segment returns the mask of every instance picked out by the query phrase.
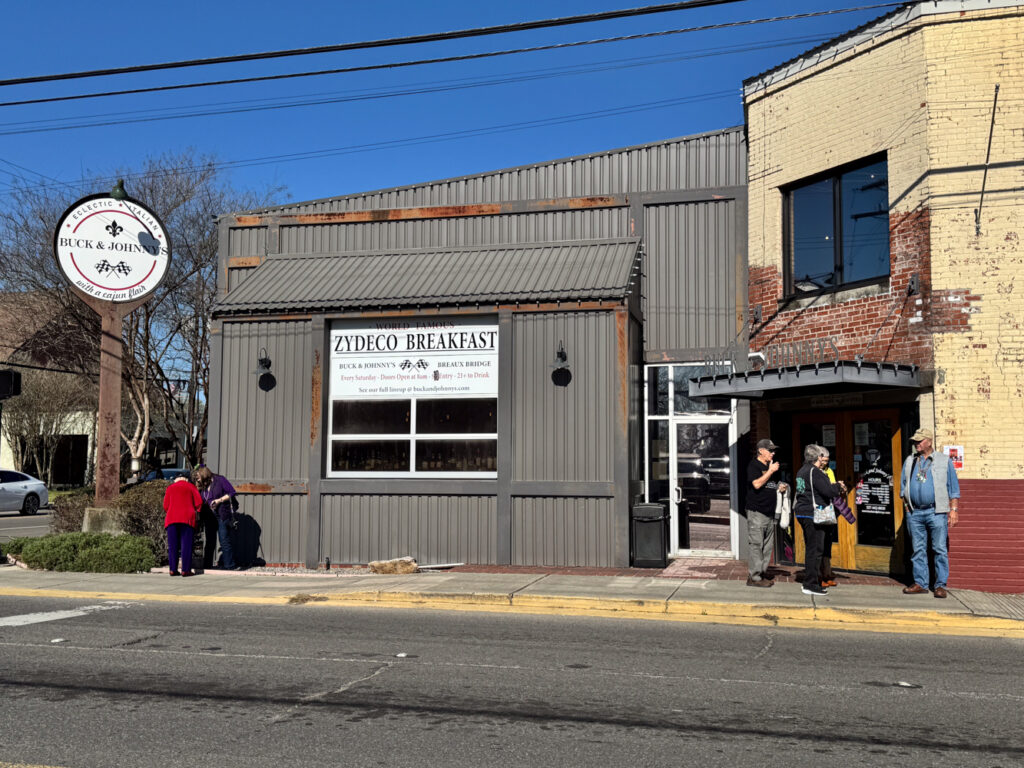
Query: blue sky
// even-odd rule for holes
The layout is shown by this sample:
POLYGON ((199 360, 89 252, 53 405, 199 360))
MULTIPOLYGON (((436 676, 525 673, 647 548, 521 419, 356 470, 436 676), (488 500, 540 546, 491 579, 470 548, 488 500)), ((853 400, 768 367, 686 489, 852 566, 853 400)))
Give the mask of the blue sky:
MULTIPOLYGON (((15 176, 34 185, 66 182, 138 166, 145 157, 188 149, 230 164, 230 181, 243 188, 285 187, 283 199, 304 200, 455 176, 714 130, 742 123, 741 82, 750 77, 892 9, 877 7, 849 13, 446 64, 50 104, 0 107, 0 206, 15 176), (149 120, 157 116, 244 109, 287 101, 328 102, 287 108, 149 120), (115 124, 48 131, 38 129, 94 122, 115 124), (323 151, 313 159, 288 159, 280 156, 323 151), (389 92, 426 89, 432 92, 382 97, 389 92)), ((420 34, 654 4, 627 0, 550 0, 540 3, 469 0, 396 0, 373 3, 311 0, 298 4, 254 0, 244 3, 186 0, 175 3, 97 4, 49 1, 7 4, 4 11, 3 79, 420 34)), ((881 4, 868 0, 747 0, 733 4, 597 23, 448 42, 0 88, 0 102, 457 55, 881 4)))

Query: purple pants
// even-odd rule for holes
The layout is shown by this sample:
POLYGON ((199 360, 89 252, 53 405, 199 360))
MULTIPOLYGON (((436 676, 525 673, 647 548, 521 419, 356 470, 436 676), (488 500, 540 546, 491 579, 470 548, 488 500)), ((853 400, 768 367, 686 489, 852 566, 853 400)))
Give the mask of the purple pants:
POLYGON ((168 543, 169 565, 171 572, 176 571, 180 552, 182 572, 188 572, 192 570, 192 563, 194 530, 192 526, 184 523, 172 523, 166 527, 168 543))

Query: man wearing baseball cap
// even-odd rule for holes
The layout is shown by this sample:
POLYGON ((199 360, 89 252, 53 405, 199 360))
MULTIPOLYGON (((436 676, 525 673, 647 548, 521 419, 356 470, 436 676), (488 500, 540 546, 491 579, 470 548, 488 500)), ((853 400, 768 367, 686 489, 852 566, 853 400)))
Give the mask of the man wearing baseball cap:
POLYGON ((775 478, 780 466, 773 458, 778 446, 769 438, 758 440, 756 455, 748 465, 746 477, 746 509, 748 536, 748 573, 747 586, 758 587, 771 587, 774 583, 767 571, 774 548, 775 534, 775 511, 779 484, 775 478))
POLYGON ((952 459, 946 455, 933 453, 933 431, 920 427, 909 440, 915 445, 915 452, 905 460, 901 476, 901 495, 905 501, 906 519, 913 549, 912 561, 914 584, 903 589, 904 594, 924 594, 928 593, 929 575, 928 545, 930 536, 935 562, 934 598, 946 598, 949 569, 947 542, 948 528, 957 525, 960 488, 952 459))

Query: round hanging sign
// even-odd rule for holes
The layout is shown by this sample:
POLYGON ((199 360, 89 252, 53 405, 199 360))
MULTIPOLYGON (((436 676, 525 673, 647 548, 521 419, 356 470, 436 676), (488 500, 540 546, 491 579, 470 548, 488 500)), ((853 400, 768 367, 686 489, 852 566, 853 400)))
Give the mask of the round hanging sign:
POLYGON ((158 287, 168 270, 171 252, 170 238, 158 217, 142 203, 129 197, 120 200, 106 193, 85 197, 71 206, 60 218, 54 236, 54 251, 61 270, 70 283, 81 292, 95 299, 119 303, 135 301, 145 298, 158 287))

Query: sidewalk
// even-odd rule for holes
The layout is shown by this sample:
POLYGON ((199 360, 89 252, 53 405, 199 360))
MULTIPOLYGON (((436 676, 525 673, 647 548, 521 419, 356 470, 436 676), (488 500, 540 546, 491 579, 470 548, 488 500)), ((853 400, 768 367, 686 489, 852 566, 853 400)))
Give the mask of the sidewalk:
POLYGON ((314 603, 339 607, 366 606, 581 616, 921 634, 936 634, 1024 638, 1024 596, 995 595, 951 589, 947 600, 938 600, 929 595, 903 596, 900 585, 884 578, 880 584, 854 583, 866 577, 850 576, 822 598, 803 595, 798 584, 781 580, 772 589, 751 589, 741 580, 714 578, 678 578, 667 576, 623 575, 621 571, 568 573, 568 569, 551 569, 478 567, 400 575, 375 575, 343 569, 324 573, 210 572, 190 578, 170 578, 166 572, 142 574, 99 574, 32 571, 13 566, 0 566, 0 596, 28 596, 72 599, 158 601, 281 605, 314 603))

